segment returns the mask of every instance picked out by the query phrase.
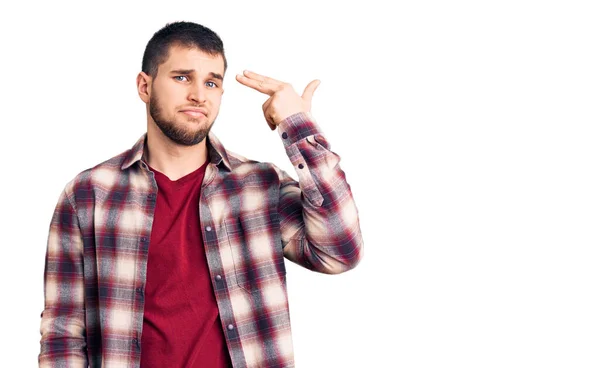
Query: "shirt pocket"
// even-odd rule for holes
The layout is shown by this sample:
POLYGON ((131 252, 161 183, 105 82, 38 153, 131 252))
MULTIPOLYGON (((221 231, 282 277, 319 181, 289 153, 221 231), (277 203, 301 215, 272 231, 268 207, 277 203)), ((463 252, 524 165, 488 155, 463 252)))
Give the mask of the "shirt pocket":
POLYGON ((246 218, 239 216, 225 219, 225 226, 229 245, 232 255, 237 285, 248 293, 255 293, 272 286, 279 286, 285 283, 285 277, 286 273, 281 242, 276 240, 275 231, 271 223, 258 217, 246 218))

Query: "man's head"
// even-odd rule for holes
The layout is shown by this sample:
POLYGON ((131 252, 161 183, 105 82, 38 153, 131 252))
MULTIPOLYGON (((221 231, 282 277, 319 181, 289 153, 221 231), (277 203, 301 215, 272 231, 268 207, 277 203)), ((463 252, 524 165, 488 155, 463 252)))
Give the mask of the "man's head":
POLYGON ((147 103, 147 110, 153 123, 170 139, 177 144, 189 146, 203 142, 218 115, 223 91, 223 79, 227 65, 222 41, 216 33, 201 25, 188 22, 170 23, 156 32, 147 45, 143 56, 142 69, 137 78, 138 92, 143 101, 147 103))

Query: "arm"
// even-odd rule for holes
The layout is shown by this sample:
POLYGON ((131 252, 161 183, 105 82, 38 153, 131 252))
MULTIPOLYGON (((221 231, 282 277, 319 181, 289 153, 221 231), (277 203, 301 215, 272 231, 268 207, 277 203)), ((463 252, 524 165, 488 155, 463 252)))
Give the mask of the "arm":
POLYGON ((276 167, 280 181, 280 198, 278 209, 284 254, 286 258, 304 267, 317 272, 334 274, 343 272, 354 268, 362 258, 363 250, 363 242, 359 223, 358 212, 349 185, 346 181, 344 173, 339 165, 340 157, 330 150, 330 145, 309 113, 297 113, 283 120, 277 128, 287 153, 298 174, 299 183, 276 167))
POLYGON ((51 221, 45 259, 44 282, 44 292, 45 306, 42 316, 40 328, 41 338, 41 350, 38 357, 39 367, 88 367, 85 333, 84 286, 83 259, 83 244, 77 215, 73 201, 72 187, 68 185, 60 196, 51 221))
POLYGON ((299 183, 292 179, 283 171, 275 167, 280 183, 278 211, 284 257, 306 268, 323 273, 340 273, 356 267, 362 256, 363 242, 359 225, 358 214, 349 186, 339 165, 340 157, 331 151, 329 144, 310 115, 312 96, 321 81, 315 80, 308 84, 301 97, 296 93, 290 84, 246 70, 242 75, 237 75, 236 80, 242 84, 269 96, 263 105, 263 112, 266 120, 272 130, 277 129, 282 139, 288 155, 299 177, 299 183))

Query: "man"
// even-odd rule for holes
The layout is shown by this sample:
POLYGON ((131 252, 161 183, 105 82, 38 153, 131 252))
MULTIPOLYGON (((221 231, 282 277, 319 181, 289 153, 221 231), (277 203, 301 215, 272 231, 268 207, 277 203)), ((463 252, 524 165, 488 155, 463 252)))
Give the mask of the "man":
POLYGON ((129 150, 75 176, 61 194, 50 225, 44 277, 45 308, 42 313, 40 367, 294 367, 284 257, 312 271, 334 274, 352 269, 362 257, 362 241, 357 210, 338 159, 310 114, 311 99, 319 81, 310 82, 301 97, 287 84, 246 70, 236 81, 269 96, 262 108, 269 127, 277 132, 299 178, 299 183, 273 164, 253 161, 225 149, 210 130, 218 114, 223 90, 223 77, 227 66, 221 39, 213 31, 195 23, 177 22, 160 29, 147 44, 137 82, 139 96, 147 104, 147 131, 129 150))

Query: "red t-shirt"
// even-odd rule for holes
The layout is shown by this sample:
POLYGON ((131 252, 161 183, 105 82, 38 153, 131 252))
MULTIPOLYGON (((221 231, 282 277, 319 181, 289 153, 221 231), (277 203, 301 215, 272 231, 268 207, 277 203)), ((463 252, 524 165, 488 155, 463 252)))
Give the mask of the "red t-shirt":
POLYGON ((231 364, 212 286, 200 230, 199 201, 207 162, 198 169, 175 181, 171 181, 168 177, 152 168, 158 187, 158 192, 150 242, 147 269, 147 281, 145 287, 145 300, 141 348, 141 368, 164 367, 200 368, 230 368, 231 364))

